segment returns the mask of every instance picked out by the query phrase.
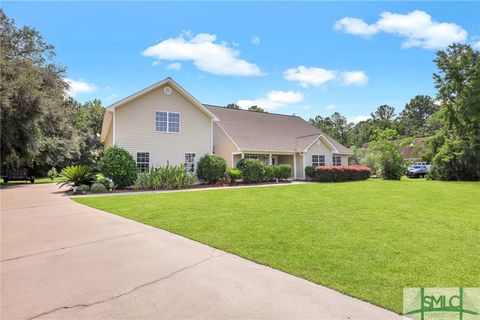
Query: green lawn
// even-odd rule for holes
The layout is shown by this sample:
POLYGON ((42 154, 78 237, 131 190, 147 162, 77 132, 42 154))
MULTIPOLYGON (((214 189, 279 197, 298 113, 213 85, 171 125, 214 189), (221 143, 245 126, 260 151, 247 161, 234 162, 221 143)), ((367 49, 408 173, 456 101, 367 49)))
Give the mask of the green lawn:
POLYGON ((435 182, 422 179, 414 180, 390 181, 371 179, 366 181, 345 183, 316 183, 286 186, 155 194, 78 198, 75 201, 173 232, 323 285, 398 312, 402 311, 402 288, 407 287, 480 287, 480 182, 435 182))
MULTIPOLYGON (((55 177, 53 181, 49 178, 48 177, 44 177, 42 178, 36 178, 35 180, 35 184, 54 183, 56 183, 60 181, 61 179, 61 177, 55 177)), ((4 183, 2 178, 2 180, 0 182, 0 188, 5 188, 11 185, 26 184, 31 184, 30 182, 20 181, 9 181, 8 183, 4 183)))

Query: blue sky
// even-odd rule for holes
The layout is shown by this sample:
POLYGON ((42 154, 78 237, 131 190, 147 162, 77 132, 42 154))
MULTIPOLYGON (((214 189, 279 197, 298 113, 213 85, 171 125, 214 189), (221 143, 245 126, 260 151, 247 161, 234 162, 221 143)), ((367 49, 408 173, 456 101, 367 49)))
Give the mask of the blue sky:
POLYGON ((399 113, 408 100, 418 94, 435 95, 432 74, 436 69, 433 61, 436 50, 443 48, 453 40, 480 46, 480 4, 473 2, 284 2, 229 2, 184 3, 159 2, 3 2, 4 11, 19 24, 33 26, 43 34, 47 41, 56 47, 57 63, 67 67, 67 77, 72 83, 72 96, 81 101, 98 97, 106 106, 170 75, 201 102, 220 105, 236 102, 243 106, 258 104, 273 112, 300 115, 307 119, 316 115, 326 116, 337 110, 352 120, 361 119, 382 104, 393 105, 399 113))

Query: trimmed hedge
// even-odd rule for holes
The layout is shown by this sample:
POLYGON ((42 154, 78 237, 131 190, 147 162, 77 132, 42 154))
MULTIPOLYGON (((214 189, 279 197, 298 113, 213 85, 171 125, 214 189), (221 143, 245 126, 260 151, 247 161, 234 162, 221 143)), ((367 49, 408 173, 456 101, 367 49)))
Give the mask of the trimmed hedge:
POLYGON ((276 179, 281 180, 286 180, 291 177, 292 170, 292 166, 289 164, 280 164, 274 166, 274 174, 276 179))
POLYGON ((125 150, 121 148, 117 147, 111 147, 106 150, 101 159, 99 163, 100 170, 106 177, 111 178, 116 185, 121 188, 131 185, 135 179, 137 175, 138 170, 137 165, 135 161, 132 156, 125 150))
POLYGON ((92 185, 91 190, 92 193, 103 193, 107 192, 107 189, 103 183, 99 183, 97 182, 92 185))
POLYGON ((214 155, 209 155, 207 154, 200 158, 197 170, 197 174, 198 178, 203 180, 211 184, 213 184, 225 177, 226 167, 226 161, 221 157, 214 155))
POLYGON ((313 180, 323 182, 341 182, 350 181, 365 180, 369 178, 371 173, 371 169, 367 167, 359 165, 349 165, 345 166, 320 166, 315 168, 314 172, 313 177, 309 175, 312 171, 307 167, 305 170, 306 172, 313 180))
POLYGON ((246 183, 254 183, 262 181, 264 179, 265 171, 265 166, 260 160, 256 159, 245 158, 240 160, 237 164, 237 168, 242 172, 243 180, 246 183))

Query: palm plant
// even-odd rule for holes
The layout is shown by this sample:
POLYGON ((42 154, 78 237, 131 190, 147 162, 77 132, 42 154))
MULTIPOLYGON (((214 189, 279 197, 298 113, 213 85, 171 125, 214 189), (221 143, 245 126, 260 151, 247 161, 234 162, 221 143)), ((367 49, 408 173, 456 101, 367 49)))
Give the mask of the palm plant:
POLYGON ((91 185, 95 180, 95 175, 91 170, 89 166, 83 165, 70 165, 61 170, 61 180, 59 183, 62 187, 66 185, 70 186, 91 185))

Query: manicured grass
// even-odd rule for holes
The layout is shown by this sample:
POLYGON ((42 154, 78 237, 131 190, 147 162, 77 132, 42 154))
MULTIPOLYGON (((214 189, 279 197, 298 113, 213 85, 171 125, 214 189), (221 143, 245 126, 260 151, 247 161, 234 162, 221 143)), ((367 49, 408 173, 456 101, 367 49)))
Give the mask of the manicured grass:
POLYGON ((343 292, 400 313, 402 309, 402 291, 404 287, 480 287, 480 182, 435 182, 422 179, 414 180, 390 181, 372 179, 367 181, 344 183, 316 183, 287 186, 123 196, 79 198, 75 201, 173 232, 343 292))
MULTIPOLYGON (((57 177, 52 180, 51 179, 47 177, 42 177, 44 178, 36 178, 35 180, 35 184, 54 183, 56 183, 60 181, 61 179, 61 177, 57 177)), ((31 184, 30 182, 20 181, 9 181, 8 183, 4 183, 2 178, 2 180, 0 182, 0 188, 5 188, 11 185, 26 184, 31 184)))

